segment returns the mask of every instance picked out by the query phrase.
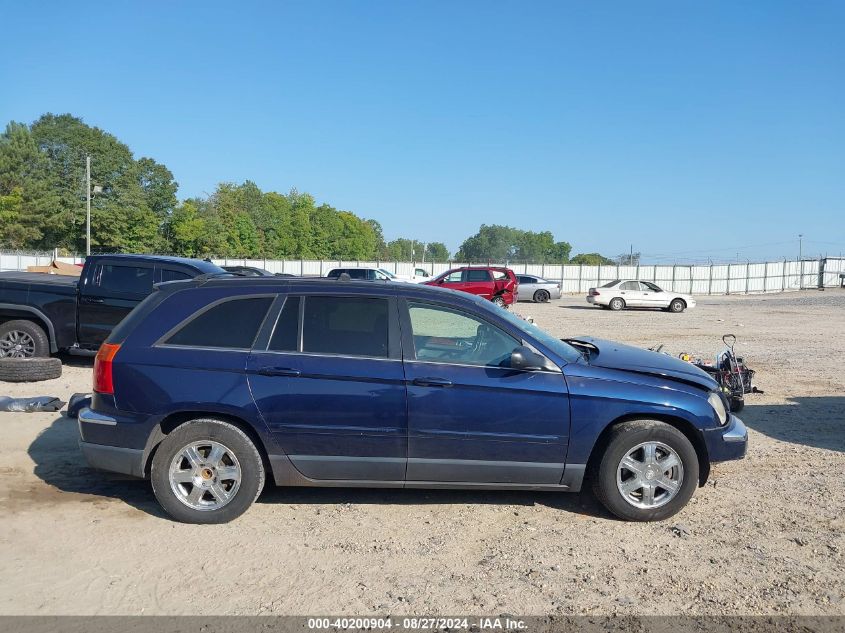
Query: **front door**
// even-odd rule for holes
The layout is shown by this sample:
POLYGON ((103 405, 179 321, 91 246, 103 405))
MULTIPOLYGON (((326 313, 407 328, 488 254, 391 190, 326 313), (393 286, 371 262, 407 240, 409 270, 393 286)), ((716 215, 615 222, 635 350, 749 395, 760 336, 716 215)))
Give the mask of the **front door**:
POLYGON ((317 480, 388 481, 403 482, 405 473, 407 452, 406 390, 400 354, 396 302, 391 297, 309 295, 287 297, 265 349, 253 350, 247 365, 249 385, 260 412, 277 442, 303 476, 317 480))
POLYGON ((421 301, 400 301, 406 378, 408 382, 408 459, 407 482, 485 482, 531 484, 558 484, 563 473, 570 426, 568 394, 565 381, 560 372, 511 370, 507 365, 512 351, 521 341, 484 318, 439 304, 421 301))

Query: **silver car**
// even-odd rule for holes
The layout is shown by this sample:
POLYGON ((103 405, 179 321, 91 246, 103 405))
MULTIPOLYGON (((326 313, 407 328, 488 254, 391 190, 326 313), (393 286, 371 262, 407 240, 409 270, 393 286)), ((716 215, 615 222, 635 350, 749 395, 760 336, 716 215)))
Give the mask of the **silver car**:
POLYGON ((561 288, 559 283, 546 280, 539 277, 528 275, 518 275, 518 301, 548 302, 551 299, 560 299, 561 295, 561 288))

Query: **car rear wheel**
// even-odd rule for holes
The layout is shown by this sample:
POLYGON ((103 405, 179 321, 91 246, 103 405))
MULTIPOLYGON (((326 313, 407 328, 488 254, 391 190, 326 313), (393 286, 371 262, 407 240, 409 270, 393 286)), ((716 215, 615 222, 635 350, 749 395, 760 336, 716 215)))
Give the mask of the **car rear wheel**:
POLYGON ((43 329, 36 323, 26 320, 13 320, 0 324, 0 358, 33 358, 48 357, 50 353, 49 339, 43 329))
POLYGON ((506 303, 504 299, 501 295, 496 296, 491 299, 492 303, 493 303, 499 307, 504 308, 506 307, 506 303))
POLYGON ((616 297, 609 302, 609 309, 616 311, 622 310, 625 306, 625 303, 623 299, 616 297))
POLYGON ((152 462, 151 479, 156 498, 167 513, 176 520, 187 523, 204 524, 226 523, 238 517, 248 509, 259 495, 264 485, 265 473, 262 458, 252 440, 241 430, 232 424, 217 419, 194 419, 175 429, 159 445, 152 462))
POLYGON ((550 299, 550 294, 547 290, 540 289, 535 292, 533 298, 535 302, 542 303, 548 302, 550 299))
POLYGON ((684 301, 680 299, 675 299, 670 303, 669 310, 670 312, 677 313, 683 312, 686 307, 686 305, 684 301))
POLYGON ((697 454, 689 439, 679 430, 664 422, 649 420, 638 420, 623 423, 614 428, 605 449, 592 474, 594 490, 598 499, 611 513, 625 520, 638 521, 658 521, 673 516, 685 506, 691 497, 698 482, 699 466, 697 454))

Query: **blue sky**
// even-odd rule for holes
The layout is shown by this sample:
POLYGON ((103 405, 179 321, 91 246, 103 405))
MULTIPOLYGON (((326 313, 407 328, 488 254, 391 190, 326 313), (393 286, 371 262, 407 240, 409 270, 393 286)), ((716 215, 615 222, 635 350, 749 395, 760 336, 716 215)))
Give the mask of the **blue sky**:
POLYGON ((400 236, 444 242, 453 250, 483 222, 549 231, 573 244, 574 252, 626 253, 630 244, 651 261, 784 257, 797 255, 799 233, 805 234, 804 253, 845 252, 845 2, 796 2, 598 2, 395 1, 30 3, 5 0, 0 48, 0 121, 34 121, 42 112, 71 113, 116 135, 136 152, 166 163, 180 183, 180 198, 211 192, 218 181, 254 180, 262 189, 309 191, 319 200, 381 222, 389 239, 400 236))

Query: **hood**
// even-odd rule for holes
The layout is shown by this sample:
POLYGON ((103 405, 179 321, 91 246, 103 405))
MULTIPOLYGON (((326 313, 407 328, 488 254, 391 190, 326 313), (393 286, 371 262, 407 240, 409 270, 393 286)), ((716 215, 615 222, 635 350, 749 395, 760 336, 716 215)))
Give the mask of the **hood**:
POLYGON ((633 372, 672 379, 691 384, 709 390, 717 389, 718 385, 707 373, 691 364, 668 355, 615 342, 591 337, 576 337, 563 340, 589 352, 589 364, 594 366, 633 372))

